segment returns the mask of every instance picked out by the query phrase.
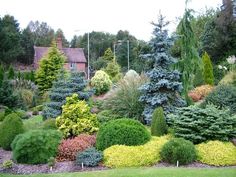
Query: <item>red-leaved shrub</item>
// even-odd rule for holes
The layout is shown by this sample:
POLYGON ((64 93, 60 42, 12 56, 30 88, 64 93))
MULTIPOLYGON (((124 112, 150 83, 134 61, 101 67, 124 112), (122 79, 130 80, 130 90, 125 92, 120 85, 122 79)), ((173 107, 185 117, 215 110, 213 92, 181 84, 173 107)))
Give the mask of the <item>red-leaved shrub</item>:
POLYGON ((188 94, 189 98, 190 96, 194 102, 196 102, 200 100, 204 99, 204 97, 205 97, 212 91, 214 87, 210 85, 204 85, 197 87, 193 90, 191 90, 188 94))
POLYGON ((76 158, 77 153, 80 152, 84 151, 86 149, 95 145, 96 139, 95 135, 92 135, 82 134, 74 138, 70 139, 63 140, 59 146, 58 150, 57 161, 74 161, 76 158))

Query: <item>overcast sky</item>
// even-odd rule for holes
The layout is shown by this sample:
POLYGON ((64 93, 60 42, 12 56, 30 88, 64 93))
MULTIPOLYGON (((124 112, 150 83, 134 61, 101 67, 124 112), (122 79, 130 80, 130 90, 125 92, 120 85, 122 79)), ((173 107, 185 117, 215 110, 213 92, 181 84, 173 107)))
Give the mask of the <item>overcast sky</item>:
MULTIPOLYGON (((70 40, 74 34, 80 35, 84 33, 88 30, 93 31, 102 31, 116 34, 118 30, 127 30, 137 38, 148 41, 150 39, 153 28, 150 22, 156 20, 160 9, 162 13, 172 23, 169 30, 173 30, 175 26, 176 17, 179 17, 183 15, 185 4, 185 0, 0 0, 0 16, 2 17, 6 14, 13 15, 20 24, 20 28, 25 28, 29 22, 38 20, 41 22, 45 22, 55 30, 61 28, 64 32, 67 39, 70 40)), ((206 7, 211 7, 215 8, 220 6, 223 0, 193 0, 188 6, 197 11, 206 7)))

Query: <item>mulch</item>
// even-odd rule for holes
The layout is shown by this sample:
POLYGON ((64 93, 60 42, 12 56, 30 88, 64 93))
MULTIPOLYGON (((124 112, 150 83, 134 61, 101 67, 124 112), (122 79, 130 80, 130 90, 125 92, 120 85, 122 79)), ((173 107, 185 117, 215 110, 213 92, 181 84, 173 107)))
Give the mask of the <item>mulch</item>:
MULTIPOLYGON (((97 167, 82 167, 78 165, 76 165, 74 161, 58 162, 56 162, 55 166, 54 166, 51 171, 47 164, 33 165, 24 164, 20 164, 14 163, 12 168, 10 169, 4 169, 1 165, 5 160, 10 160, 12 156, 12 152, 10 151, 6 151, 1 148, 0 147, 0 173, 22 174, 46 173, 53 173, 72 172, 95 171, 105 170, 109 169, 109 168, 102 165, 102 164, 97 167)), ((236 166, 219 167, 213 166, 208 165, 196 162, 195 162, 188 165, 181 166, 181 167, 188 168, 236 168, 236 166)), ((176 166, 166 163, 162 162, 152 166, 157 168, 168 167, 176 167, 176 166)))

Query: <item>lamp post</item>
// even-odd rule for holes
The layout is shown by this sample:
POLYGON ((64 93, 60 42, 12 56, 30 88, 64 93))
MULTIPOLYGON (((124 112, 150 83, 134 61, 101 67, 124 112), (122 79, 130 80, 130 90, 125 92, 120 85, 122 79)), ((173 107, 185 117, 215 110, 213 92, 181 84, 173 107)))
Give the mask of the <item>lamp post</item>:
MULTIPOLYGON (((116 59, 116 45, 122 45, 120 44, 125 41, 120 40, 116 41, 118 42, 114 42, 113 47, 114 59, 116 59)), ((130 68, 129 63, 129 56, 130 58, 129 53, 129 40, 127 40, 127 68, 129 72, 129 66, 130 68)))

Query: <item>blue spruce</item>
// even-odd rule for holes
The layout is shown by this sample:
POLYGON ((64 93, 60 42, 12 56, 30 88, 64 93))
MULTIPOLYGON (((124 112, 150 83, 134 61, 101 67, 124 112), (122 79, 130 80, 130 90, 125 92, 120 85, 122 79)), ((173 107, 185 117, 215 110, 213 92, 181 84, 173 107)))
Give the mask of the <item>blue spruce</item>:
POLYGON ((92 94, 92 91, 85 91, 85 89, 87 85, 87 83, 82 75, 82 73, 77 72, 73 72, 69 74, 62 70, 58 76, 58 79, 54 82, 52 87, 50 90, 49 94, 50 102, 46 104, 42 114, 45 119, 51 118, 55 118, 61 114, 62 110, 62 105, 64 105, 66 101, 66 97, 70 96, 74 93, 76 93, 79 95, 79 99, 82 100, 88 100, 92 94))
POLYGON ((174 112, 175 108, 179 106, 183 106, 185 103, 179 94, 183 88, 180 79, 180 75, 179 71, 171 69, 171 65, 175 63, 176 60, 170 55, 169 50, 173 43, 173 41, 168 35, 168 31, 164 28, 170 23, 164 21, 164 17, 160 14, 158 18, 158 23, 152 23, 154 26, 153 37, 150 43, 152 49, 152 53, 143 55, 142 57, 152 62, 152 69, 146 73, 149 78, 149 82, 141 86, 140 89, 142 94, 139 100, 145 104, 145 108, 143 113, 146 123, 150 125, 151 121, 153 112, 157 107, 163 107, 165 114, 169 113, 174 112))

